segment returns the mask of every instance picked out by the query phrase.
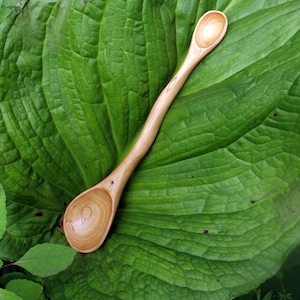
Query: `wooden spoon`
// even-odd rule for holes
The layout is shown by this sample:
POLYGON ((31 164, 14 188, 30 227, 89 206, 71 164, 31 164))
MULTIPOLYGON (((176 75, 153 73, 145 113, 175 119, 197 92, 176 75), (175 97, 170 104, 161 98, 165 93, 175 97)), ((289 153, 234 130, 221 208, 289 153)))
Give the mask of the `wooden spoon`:
POLYGON ((226 17, 222 12, 216 11, 209 11, 200 18, 193 34, 190 47, 187 55, 182 65, 173 78, 161 93, 157 99, 149 115, 138 139, 131 150, 125 158, 115 170, 98 184, 80 194, 70 203, 65 212, 63 222, 63 229, 70 246, 80 252, 86 253, 94 251, 101 246, 107 235, 113 221, 122 192, 129 178, 137 165, 147 152, 155 140, 161 124, 170 106, 195 66, 211 51, 218 45, 226 33, 228 22, 226 17))

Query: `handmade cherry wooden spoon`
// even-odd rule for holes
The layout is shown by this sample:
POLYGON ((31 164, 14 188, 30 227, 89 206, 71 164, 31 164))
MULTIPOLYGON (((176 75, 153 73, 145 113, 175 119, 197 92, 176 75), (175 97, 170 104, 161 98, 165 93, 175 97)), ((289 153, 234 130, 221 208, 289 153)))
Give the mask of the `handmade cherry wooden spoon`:
POLYGON ((200 18, 193 34, 189 50, 187 55, 182 65, 173 78, 160 94, 155 103, 148 117, 139 137, 131 150, 125 158, 115 170, 98 184, 77 196, 68 206, 65 212, 63 222, 63 230, 70 245, 79 252, 87 253, 98 249, 104 241, 108 233, 114 218, 121 195, 126 183, 137 165, 147 152, 155 140, 161 124, 170 106, 195 66, 210 52, 218 45, 226 33, 228 24, 226 16, 222 12, 216 11, 209 11, 200 18))

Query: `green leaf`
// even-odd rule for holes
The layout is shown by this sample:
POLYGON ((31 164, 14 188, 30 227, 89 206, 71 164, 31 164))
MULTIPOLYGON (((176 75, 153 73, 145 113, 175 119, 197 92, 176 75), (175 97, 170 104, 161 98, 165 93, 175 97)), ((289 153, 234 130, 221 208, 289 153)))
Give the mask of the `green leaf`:
POLYGON ((16 280, 12 280, 6 285, 6 289, 14 293, 22 298, 22 299, 27 300, 34 300, 43 299, 43 289, 42 285, 39 284, 29 280, 21 279, 14 279, 16 280))
MULTIPOLYGON (((26 252, 32 245, 48 241, 51 235, 53 227, 62 213, 63 205, 70 197, 68 193, 56 180, 58 173, 65 174, 70 165, 65 166, 64 162, 69 160, 69 152, 64 155, 66 146, 63 142, 61 149, 56 143, 63 140, 57 133, 46 104, 41 99, 43 92, 41 86, 42 69, 41 54, 45 30, 45 23, 55 1, 46 1, 40 6, 38 1, 32 1, 29 6, 29 1, 5 1, 0 1, 0 26, 1 30, 0 49, 1 66, 0 71, 0 162, 0 180, 6 192, 7 202, 7 229, 0 243, 0 256, 8 260, 15 260, 26 252), (24 21, 33 30, 27 31, 23 25, 17 26, 24 21), (43 172, 49 173, 50 177, 44 179, 43 172), (30 45, 34 45, 34 51, 29 50, 30 45), (35 99, 32 107, 30 103, 30 99, 35 99), (39 127, 38 132, 34 131, 37 125, 39 127), (21 117, 14 118, 15 114, 21 117), (34 65, 34 70, 30 68, 34 65)), ((69 178, 71 187, 74 180, 69 178)), ((71 159, 73 166, 75 161, 71 159)), ((68 176, 64 176, 67 182, 68 176)))
POLYGON ((58 245, 47 243, 43 244, 37 245, 30 249, 17 261, 13 264, 20 266, 33 274, 41 277, 45 277, 53 275, 58 273, 67 268, 72 262, 76 253, 74 249, 62 245, 58 245))
POLYGON ((4 232, 5 232, 6 226, 6 200, 5 193, 1 184, 0 185, 0 219, 0 238, 2 237, 4 232))
POLYGON ((97 252, 86 255, 77 255, 69 269, 44 280, 50 298, 141 299, 165 298, 228 299, 247 293, 278 272, 288 254, 300 244, 300 104, 300 39, 299 20, 300 2, 296 0, 263 1, 255 0, 248 3, 238 0, 216 1, 144 1, 132 0, 44 1, 30 0, 16 14, 15 7, 19 2, 0 1, 0 60, 0 179, 7 196, 7 229, 0 243, 0 256, 12 260, 22 255, 33 244, 52 240, 60 244, 62 236, 56 227, 65 205, 79 193, 104 178, 126 155, 137 136, 156 98, 184 58, 195 25, 199 17, 210 8, 225 11, 229 21, 228 31, 222 43, 194 70, 166 116, 153 147, 135 171, 125 189, 113 227, 106 242, 97 252))
POLYGON ((24 300, 18 296, 14 293, 5 289, 0 288, 0 299, 7 300, 24 300))
POLYGON ((27 272, 26 274, 24 271, 19 268, 19 271, 8 271, 10 270, 6 268, 10 266, 11 265, 5 265, 3 269, 3 273, 0 278, 0 282, 1 286, 6 286, 6 284, 10 281, 17 279, 24 279, 32 281, 38 281, 37 277, 27 272))

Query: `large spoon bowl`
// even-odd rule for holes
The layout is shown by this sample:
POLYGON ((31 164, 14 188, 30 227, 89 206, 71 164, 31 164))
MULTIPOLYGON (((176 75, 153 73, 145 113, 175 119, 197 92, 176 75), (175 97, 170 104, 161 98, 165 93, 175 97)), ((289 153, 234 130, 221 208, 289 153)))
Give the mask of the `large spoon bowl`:
POLYGON ((99 248, 104 241, 108 233, 114 218, 122 192, 128 180, 136 166, 148 151, 156 137, 162 122, 170 106, 192 71, 199 62, 220 43, 226 33, 228 24, 226 16, 221 11, 208 11, 199 20, 194 31, 188 53, 183 63, 175 75, 158 97, 147 119, 139 137, 131 150, 125 158, 115 170, 98 184, 82 193, 72 200, 65 212, 63 220, 63 229, 69 244, 75 249, 80 252, 86 253, 94 251, 99 248))

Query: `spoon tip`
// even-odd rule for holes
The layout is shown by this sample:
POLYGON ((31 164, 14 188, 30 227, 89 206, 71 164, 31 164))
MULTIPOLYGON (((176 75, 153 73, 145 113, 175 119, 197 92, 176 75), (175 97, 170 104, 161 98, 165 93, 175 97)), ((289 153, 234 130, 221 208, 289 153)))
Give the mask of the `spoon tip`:
POLYGON ((223 12, 215 10, 210 10, 203 15, 199 20, 196 26, 194 33, 194 39, 198 47, 211 50, 222 40, 227 30, 228 25, 228 21, 226 16, 223 12))

